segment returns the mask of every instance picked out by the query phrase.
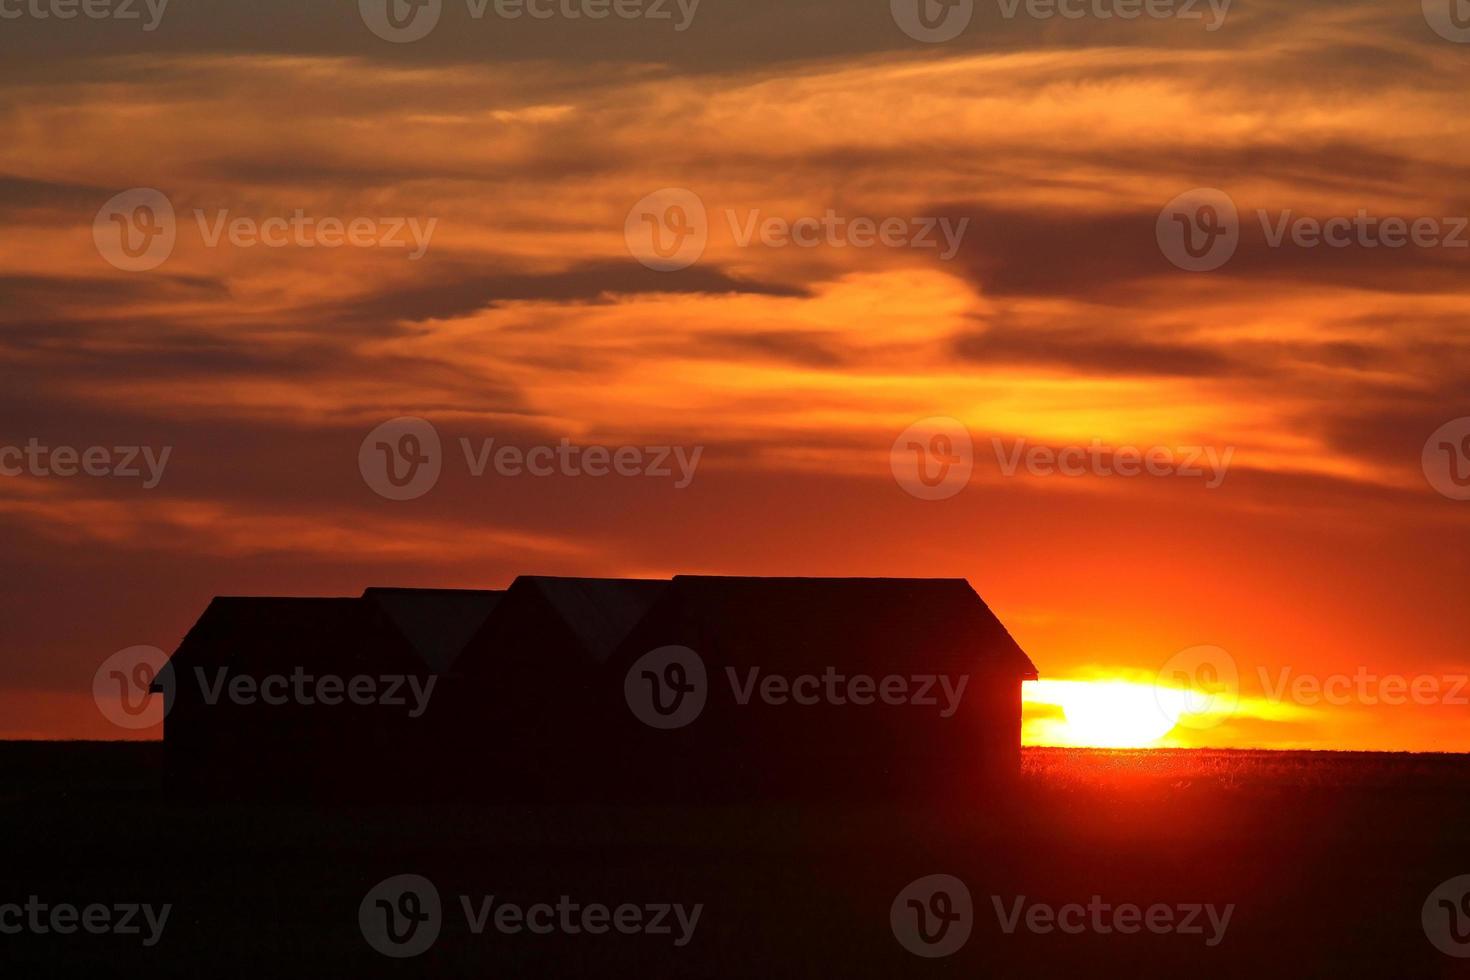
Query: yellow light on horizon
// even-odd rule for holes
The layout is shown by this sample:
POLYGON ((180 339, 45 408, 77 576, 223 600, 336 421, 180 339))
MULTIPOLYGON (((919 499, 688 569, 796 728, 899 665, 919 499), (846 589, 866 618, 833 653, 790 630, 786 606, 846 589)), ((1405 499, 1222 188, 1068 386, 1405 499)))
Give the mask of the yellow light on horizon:
POLYGON ((1039 680, 1023 685, 1023 699, 1027 704, 1051 706, 1060 709, 1060 716, 1028 719, 1026 743, 1080 747, 1115 748, 1142 748, 1156 745, 1176 727, 1189 705, 1189 692, 1142 682, 1123 680, 1039 680))

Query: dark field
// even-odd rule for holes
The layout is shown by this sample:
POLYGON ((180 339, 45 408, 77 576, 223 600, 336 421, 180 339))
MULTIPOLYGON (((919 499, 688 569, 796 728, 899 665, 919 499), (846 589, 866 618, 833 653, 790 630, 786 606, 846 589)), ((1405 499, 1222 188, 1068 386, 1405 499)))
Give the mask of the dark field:
MULTIPOLYGON (((1 902, 172 904, 158 944, 145 949, 141 935, 0 935, 5 976, 287 976, 972 977, 1470 977, 1470 961, 1436 951, 1421 922, 1421 910, 1436 885, 1470 871, 1470 758, 1461 756, 1239 752, 1121 752, 1027 749, 1024 778, 1017 789, 943 814, 918 809, 769 806, 697 810, 378 806, 201 805, 172 802, 161 793, 159 746, 149 744, 13 743, 0 745, 1 902), (541 902, 704 906, 685 946, 678 947, 679 925, 668 935, 471 933, 459 899, 531 906, 541 902), (443 928, 433 946, 414 959, 389 959, 371 948, 358 925, 358 905, 379 881, 406 872, 430 878, 443 900, 443 928), (920 958, 901 947, 889 924, 890 905, 909 882, 934 873, 958 876, 973 897, 973 930, 963 948, 946 958, 920 958), (1193 903, 1235 907, 1222 931, 1199 913, 1199 931, 1032 931, 1023 919, 1006 933, 992 897, 1009 917, 1018 903, 1170 906, 1179 926, 1193 903)), ((383 772, 382 797, 394 801, 394 773, 383 772)), ((491 779, 466 753, 466 777, 491 779)))

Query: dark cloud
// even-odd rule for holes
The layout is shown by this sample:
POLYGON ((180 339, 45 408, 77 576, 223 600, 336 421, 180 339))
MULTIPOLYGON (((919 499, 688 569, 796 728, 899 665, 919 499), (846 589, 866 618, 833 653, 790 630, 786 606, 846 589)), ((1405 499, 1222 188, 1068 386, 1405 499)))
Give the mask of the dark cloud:
POLYGON ((122 308, 141 301, 192 299, 217 301, 229 297, 229 286, 223 280, 201 276, 156 273, 146 276, 66 277, 13 275, 0 277, 0 322, 6 325, 5 340, 12 342, 17 338, 68 335, 81 323, 99 323, 97 311, 111 307, 122 308))
MULTIPOLYGON (((1279 655, 1394 663, 1456 650, 1466 510, 1423 485, 1418 452, 1440 421, 1469 413, 1462 255, 1452 250, 1266 247, 1254 210, 1393 202, 1428 216, 1470 212, 1452 117, 1442 146, 1422 134, 1464 79, 1464 50, 1432 37, 1414 3, 1237 0, 1220 32, 1195 23, 1006 19, 986 0, 961 39, 930 47, 903 36, 883 0, 704 0, 689 31, 654 22, 470 21, 460 0, 424 43, 392 46, 365 29, 353 2, 175 0, 157 33, 122 24, 5 22, 8 112, 20 150, 0 190, 11 268, 0 280, 0 444, 172 446, 174 455, 157 491, 113 480, 0 479, 0 618, 8 624, 0 692, 36 685, 85 694, 103 656, 135 642, 174 643, 213 593, 351 594, 370 584, 496 587, 521 572, 959 575, 971 577, 1053 677, 1115 651, 1144 657, 1163 633, 1180 646, 1239 630, 1242 662, 1279 655), (846 215, 927 214, 972 219, 955 263, 908 250, 710 251, 705 263, 662 275, 611 249, 628 205, 648 189, 687 185, 716 207, 837 209, 846 215), (252 216, 305 205, 328 214, 443 214, 443 236, 419 263, 381 251, 201 250, 192 235, 162 270, 117 274, 91 248, 89 223, 104 200, 134 183, 163 188, 178 208, 225 207, 252 216), (1226 480, 1007 477, 989 451, 1000 422, 1033 444, 1107 430, 1122 444, 1184 438, 1240 448, 1226 480), (470 477, 459 439, 528 447, 567 438, 581 444, 702 445, 699 479, 683 492, 656 481, 470 477), (1212 185, 1234 194, 1245 224, 1236 258, 1212 275, 1174 270, 1153 239, 1158 210, 1176 192, 1212 185), (911 498, 888 469, 895 428, 938 413, 964 418, 978 453, 972 485, 947 502, 911 498), (376 497, 357 471, 363 436, 396 414, 428 417, 442 436, 446 470, 432 494, 404 504, 376 497), (504 532, 579 546, 541 550, 504 532)), ((1305 729, 1259 727, 1240 740, 1307 739, 1305 729)))
MULTIPOLYGON (((967 270, 984 293, 999 297, 1070 297, 1112 304, 1156 303, 1171 280, 1181 286, 1211 284, 1222 290, 1270 289, 1275 281, 1300 285, 1305 282, 1397 293, 1458 292, 1470 270, 1470 248, 1364 245, 1306 247, 1294 243, 1289 232, 1279 245, 1273 245, 1259 212, 1265 210, 1265 221, 1274 235, 1286 209, 1274 206, 1262 209, 1246 198, 1239 198, 1240 246, 1225 265, 1210 273, 1184 273, 1168 263, 1154 234, 1159 210, 1128 213, 1079 214, 1039 209, 1026 211, 945 206, 940 213, 968 216, 971 222, 955 264, 967 270)), ((1370 217, 1444 217, 1452 220, 1439 225, 1447 239, 1459 225, 1452 215, 1394 215, 1373 207, 1370 217)), ((1356 212, 1323 216, 1291 208, 1288 227, 1298 219, 1354 218, 1356 212)), ((1470 243, 1470 227, 1465 227, 1462 238, 1470 243)))
MULTIPOLYGON (((970 28, 943 46, 921 45, 897 29, 886 2, 854 3, 849 0, 701 0, 687 31, 673 29, 681 18, 676 0, 659 4, 673 15, 667 20, 497 18, 492 12, 476 20, 465 0, 446 0, 439 25, 427 38, 411 44, 392 44, 375 37, 363 24, 355 2, 308 4, 279 0, 259 0, 245 5, 231 0, 173 0, 157 30, 145 33, 138 22, 25 19, 7 22, 8 66, 42 78, 66 77, 61 61, 111 55, 140 56, 139 72, 148 70, 143 58, 166 54, 256 53, 349 56, 404 63, 486 63, 543 60, 575 63, 671 65, 685 72, 723 71, 735 67, 880 54, 967 54, 1002 51, 1133 47, 1178 50, 1248 47, 1325 11, 1340 17, 1350 10, 1391 43, 1427 42, 1431 39, 1415 4, 1398 11, 1368 2, 1334 3, 1323 0, 1236 2, 1221 30, 1207 31, 1202 20, 1063 18, 1032 19, 1022 11, 1009 19, 1000 4, 979 1, 970 28)), ((1318 57, 1350 68, 1365 57, 1355 44, 1319 48, 1318 57)))
POLYGON ((795 331, 756 331, 749 332, 732 332, 720 331, 701 335, 700 344, 708 353, 718 357, 734 357, 757 356, 804 366, 822 368, 839 368, 848 360, 840 343, 829 334, 795 331))
POLYGON ((1201 345, 1153 343, 1139 340, 1121 331, 1109 336, 1080 328, 1045 329, 998 327, 956 338, 955 349, 958 355, 971 361, 993 364, 1048 364, 1068 367, 1081 373, 1111 375, 1211 377, 1233 374, 1241 371, 1241 365, 1234 356, 1217 348, 1201 345))
POLYGON ((411 286, 395 286, 341 303, 326 304, 306 314, 326 317, 330 322, 374 323, 413 322, 462 316, 507 302, 601 302, 612 296, 663 293, 700 294, 747 294, 790 297, 806 295, 803 289, 736 278, 706 263, 672 273, 650 270, 629 257, 626 261, 601 260, 578 263, 562 271, 542 273, 492 273, 452 263, 439 263, 411 286))
POLYGON ((0 175, 0 210, 12 216, 19 211, 31 211, 44 208, 62 210, 90 204, 94 211, 103 202, 117 191, 76 183, 51 181, 11 175, 0 175))

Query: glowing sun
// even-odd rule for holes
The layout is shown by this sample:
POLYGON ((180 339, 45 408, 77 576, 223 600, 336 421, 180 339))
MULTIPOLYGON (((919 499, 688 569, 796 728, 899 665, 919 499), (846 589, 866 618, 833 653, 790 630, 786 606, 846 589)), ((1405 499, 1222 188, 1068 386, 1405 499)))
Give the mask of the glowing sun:
POLYGON ((1185 694, 1151 684, 1120 680, 1041 680, 1025 684, 1023 698, 1029 705, 1051 706, 1050 714, 1028 720, 1026 741, 1030 744, 1124 748, 1148 747, 1156 744, 1174 729, 1186 707, 1185 694))

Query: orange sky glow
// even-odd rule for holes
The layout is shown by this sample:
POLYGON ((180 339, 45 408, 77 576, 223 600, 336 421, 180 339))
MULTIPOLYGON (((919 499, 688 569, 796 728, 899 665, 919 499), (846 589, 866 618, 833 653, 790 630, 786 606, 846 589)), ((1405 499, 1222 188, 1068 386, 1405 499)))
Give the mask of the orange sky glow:
POLYGON ((1465 630, 1470 504, 1434 491, 1420 464, 1429 434, 1470 409, 1470 248, 1273 247, 1257 215, 1470 215, 1463 105, 1470 46, 1445 42, 1410 4, 1251 3, 1213 34, 1184 23, 1009 22, 990 10, 956 43, 919 45, 895 29, 885 3, 707 4, 678 36, 641 24, 575 25, 557 42, 537 23, 446 25, 421 45, 387 45, 346 14, 281 8, 282 31, 252 33, 215 12, 179 13, 157 36, 99 54, 85 32, 47 28, 0 72, 0 262, 1 446, 172 446, 166 477, 152 490, 125 479, 0 476, 3 559, 0 737, 120 737, 90 702, 93 670, 110 653, 140 643, 171 649, 213 594, 355 594, 368 585, 502 588, 516 575, 869 575, 967 578, 1041 669, 1025 693, 1028 744, 1470 751, 1470 657, 1465 630), (684 489, 655 479, 472 476, 458 440, 503 445, 703 446, 697 477, 684 489), (427 249, 211 246, 196 213, 254 219, 306 215, 435 221, 427 249), (935 249, 741 243, 751 214, 790 220, 836 214, 968 221, 952 259, 935 249), (1231 453, 1223 478, 1006 473, 1004 451, 1018 445, 1199 448, 1231 453), (357 449, 373 426, 404 414, 430 419, 446 444, 445 472, 430 495, 386 501, 363 482, 357 449), (1196 186, 1224 189, 1240 210, 1240 246, 1223 269, 1195 274, 1172 266, 1154 237, 1161 207, 1196 186), (98 255, 92 220, 111 196, 138 186, 161 190, 179 216, 176 248, 159 269, 126 273, 98 255), (659 273, 631 255, 624 222, 635 202, 665 187, 688 188, 708 210, 708 245, 690 268, 659 273), (895 481, 889 450, 909 425, 936 416, 958 420, 973 438, 973 469, 959 493, 921 500, 895 481), (1228 704, 1170 682, 1168 664, 1202 646, 1223 652, 1234 675, 1228 704))

